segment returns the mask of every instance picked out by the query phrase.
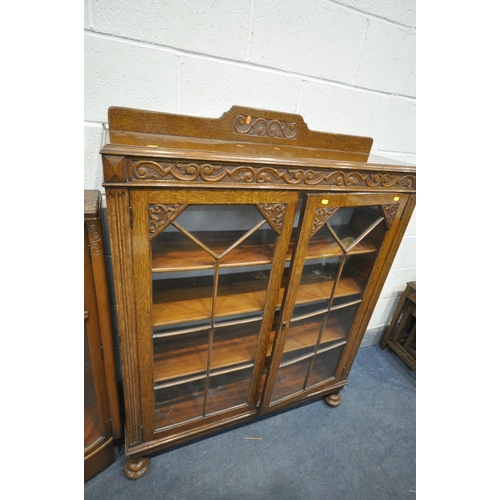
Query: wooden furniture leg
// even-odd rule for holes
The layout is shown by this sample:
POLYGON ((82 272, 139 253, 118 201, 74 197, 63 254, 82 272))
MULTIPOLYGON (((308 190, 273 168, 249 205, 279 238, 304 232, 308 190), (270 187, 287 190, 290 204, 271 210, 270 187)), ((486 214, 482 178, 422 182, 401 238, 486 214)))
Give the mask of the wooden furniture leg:
POLYGON ((138 479, 144 476, 147 471, 149 467, 150 459, 147 457, 130 457, 126 463, 124 467, 124 473, 127 478, 133 480, 138 479))
POLYGON ((341 403, 341 398, 339 392, 336 392, 324 397, 324 400, 329 406, 334 407, 338 407, 341 403))

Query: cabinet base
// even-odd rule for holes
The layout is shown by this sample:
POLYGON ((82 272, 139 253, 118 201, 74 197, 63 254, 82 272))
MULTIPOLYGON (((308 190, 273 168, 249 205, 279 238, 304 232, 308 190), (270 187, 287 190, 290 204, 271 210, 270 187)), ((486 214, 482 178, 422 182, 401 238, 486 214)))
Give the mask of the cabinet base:
POLYGON ((123 470, 125 475, 128 479, 135 480, 140 478, 144 476, 148 469, 150 463, 150 459, 146 457, 141 457, 139 458, 129 458, 125 465, 123 470))
POLYGON ((341 399, 340 394, 336 393, 334 393, 324 397, 324 401, 330 406, 333 407, 338 407, 341 403, 341 399))

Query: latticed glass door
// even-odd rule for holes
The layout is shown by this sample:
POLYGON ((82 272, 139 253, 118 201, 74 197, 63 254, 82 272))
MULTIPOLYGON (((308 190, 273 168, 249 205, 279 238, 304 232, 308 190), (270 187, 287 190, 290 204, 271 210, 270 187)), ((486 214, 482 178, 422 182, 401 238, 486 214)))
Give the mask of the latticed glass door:
POLYGON ((196 421, 204 421, 222 412, 233 414, 256 408, 270 343, 269 337, 280 295, 279 285, 285 265, 289 239, 298 197, 295 193, 219 192, 173 190, 168 192, 147 191, 134 195, 140 199, 141 216, 133 230, 142 236, 136 240, 134 251, 150 254, 146 259, 137 258, 137 273, 144 278, 135 281, 141 288, 136 295, 142 298, 138 308, 138 334, 149 339, 139 356, 151 359, 141 374, 143 393, 149 393, 143 408, 144 418, 157 433, 185 424, 196 425, 196 421), (149 269, 139 267, 143 260, 150 263, 149 269))
POLYGON ((400 206, 399 197, 387 195, 308 195, 303 209, 290 276, 289 293, 285 300, 280 320, 280 336, 266 390, 264 405, 269 406, 283 404, 296 397, 302 397, 305 391, 313 391, 330 386, 340 377, 342 371, 339 363, 345 350, 354 321, 363 304, 363 298, 380 251, 400 206))

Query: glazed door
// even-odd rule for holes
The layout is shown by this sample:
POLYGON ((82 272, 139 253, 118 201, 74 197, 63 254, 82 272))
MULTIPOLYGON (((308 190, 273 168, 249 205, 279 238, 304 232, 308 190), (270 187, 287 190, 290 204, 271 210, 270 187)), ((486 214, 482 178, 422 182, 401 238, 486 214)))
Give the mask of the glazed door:
POLYGON ((105 382, 106 378, 104 361, 102 357, 102 341, 99 322, 99 314, 95 292, 95 285, 89 249, 89 241, 87 229, 85 227, 84 236, 84 453, 85 461, 84 472, 85 481, 93 477, 114 461, 113 438, 107 387, 105 382))
POLYGON ((259 402, 275 312, 282 297, 280 286, 298 199, 297 193, 281 192, 181 190, 140 190, 130 193, 133 213, 133 243, 138 349, 140 360, 141 409, 146 441, 207 427, 213 422, 254 411, 259 402))
POLYGON ((269 377, 266 384, 263 406, 265 410, 283 405, 337 385, 349 354, 349 342, 356 329, 355 325, 366 311, 367 307, 364 297, 380 269, 408 196, 362 194, 358 195, 320 194, 305 196, 290 273, 290 279, 278 324, 279 330, 269 377))

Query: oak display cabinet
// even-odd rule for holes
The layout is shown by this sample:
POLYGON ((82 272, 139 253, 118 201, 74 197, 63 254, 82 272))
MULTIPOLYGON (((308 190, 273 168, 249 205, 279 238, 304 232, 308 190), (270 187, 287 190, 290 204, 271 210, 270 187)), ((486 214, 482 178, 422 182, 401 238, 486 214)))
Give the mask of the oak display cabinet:
POLYGON ((111 107, 102 156, 120 340, 125 410, 126 476, 132 480, 143 476, 149 465, 148 455, 169 446, 313 398, 323 397, 330 406, 340 405, 340 391, 348 382, 348 375, 385 280, 415 206, 416 167, 369 155, 373 139, 311 131, 299 115, 234 106, 218 120, 115 107, 111 107))
POLYGON ((114 346, 105 259, 103 234, 100 215, 101 201, 101 193, 97 190, 84 190, 84 369, 84 481, 91 479, 115 461, 114 442, 122 437, 122 428, 114 346))

